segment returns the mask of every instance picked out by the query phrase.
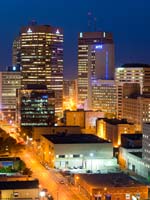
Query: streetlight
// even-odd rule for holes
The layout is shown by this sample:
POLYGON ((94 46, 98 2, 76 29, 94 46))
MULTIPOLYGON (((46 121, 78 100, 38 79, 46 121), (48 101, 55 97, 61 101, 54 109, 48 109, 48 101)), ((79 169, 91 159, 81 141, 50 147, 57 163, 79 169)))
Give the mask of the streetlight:
POLYGON ((90 153, 91 161, 91 173, 92 171, 92 159, 94 155, 93 153, 90 153))
POLYGON ((41 199, 44 199, 46 195, 46 193, 43 189, 42 192, 41 190, 39 194, 41 199))

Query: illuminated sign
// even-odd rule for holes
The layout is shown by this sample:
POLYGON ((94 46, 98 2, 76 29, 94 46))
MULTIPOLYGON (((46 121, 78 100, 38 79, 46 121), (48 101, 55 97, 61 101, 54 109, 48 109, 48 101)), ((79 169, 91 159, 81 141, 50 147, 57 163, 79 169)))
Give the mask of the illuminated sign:
POLYGON ((42 97, 43 99, 47 99, 49 97, 47 95, 43 95, 42 97))
POLYGON ((27 33, 32 33, 32 31, 30 27, 27 31, 27 33))
POLYGON ((58 28, 56 31, 56 34, 60 34, 60 32, 58 28))
POLYGON ((98 49, 102 49, 102 45, 96 45, 95 48, 98 49))
POLYGON ((13 66, 13 71, 16 71, 16 66, 13 66))
POLYGON ((80 38, 84 37, 83 36, 83 33, 81 31, 80 33, 80 38))

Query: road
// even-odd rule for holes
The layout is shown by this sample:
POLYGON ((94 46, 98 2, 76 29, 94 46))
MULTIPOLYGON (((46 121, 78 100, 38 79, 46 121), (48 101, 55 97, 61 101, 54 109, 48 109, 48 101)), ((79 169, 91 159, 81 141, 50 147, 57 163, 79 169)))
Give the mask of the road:
POLYGON ((50 170, 47 169, 42 165, 41 164, 36 157, 32 152, 27 150, 23 150, 22 152, 18 153, 18 156, 26 163, 27 167, 31 169, 33 172, 32 177, 34 178, 38 178, 40 183, 40 187, 43 188, 47 188, 49 192, 53 196, 55 200, 88 200, 88 199, 84 194, 80 192, 78 188, 68 183, 66 179, 58 172, 54 169, 50 169, 50 170), (61 180, 64 180, 64 183, 60 183, 61 180))

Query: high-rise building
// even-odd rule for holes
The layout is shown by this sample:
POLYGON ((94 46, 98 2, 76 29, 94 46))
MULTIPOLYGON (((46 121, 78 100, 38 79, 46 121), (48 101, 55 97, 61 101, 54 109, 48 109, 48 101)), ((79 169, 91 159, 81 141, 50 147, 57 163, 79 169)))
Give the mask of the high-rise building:
POLYGON ((32 127, 37 126, 39 127, 50 126, 54 125, 55 119, 55 102, 54 91, 51 91, 46 88, 45 85, 27 85, 27 88, 25 89, 18 90, 17 94, 18 100, 17 115, 18 113, 17 119, 17 123, 23 127, 27 127, 31 126, 32 127))
POLYGON ((16 117, 16 90, 20 88, 21 86, 21 76, 19 67, 14 66, 12 67, 8 67, 8 70, 4 72, 0 72, 0 110, 2 113, 5 120, 10 121, 14 121, 16 117))
POLYGON ((110 117, 108 118, 116 117, 117 112, 116 107, 117 109, 117 88, 114 80, 94 80, 92 83, 92 97, 88 100, 91 101, 91 109, 96 110, 100 110, 105 113, 105 117, 110 117))
POLYGON ((115 72, 115 76, 117 87, 117 98, 118 102, 117 105, 117 116, 118 118, 122 118, 122 105, 123 93, 123 89, 124 83, 139 83, 140 85, 140 93, 143 94, 150 94, 150 65, 146 64, 136 64, 132 63, 130 64, 125 64, 120 67, 116 68, 115 72))
POLYGON ((22 68, 21 72, 22 78, 22 88, 25 88, 29 84, 45 84, 47 87, 47 89, 54 90, 56 99, 57 99, 55 107, 57 116, 61 116, 62 112, 63 94, 63 32, 61 28, 49 26, 50 25, 39 25, 33 24, 30 26, 26 26, 21 28, 20 34, 14 42, 13 47, 13 62, 19 64, 22 68))
POLYGON ((83 107, 87 99, 91 97, 91 81, 96 79, 111 80, 114 78, 114 46, 112 33, 106 32, 86 32, 82 33, 82 31, 79 35, 78 40, 78 104, 82 107, 83 107))

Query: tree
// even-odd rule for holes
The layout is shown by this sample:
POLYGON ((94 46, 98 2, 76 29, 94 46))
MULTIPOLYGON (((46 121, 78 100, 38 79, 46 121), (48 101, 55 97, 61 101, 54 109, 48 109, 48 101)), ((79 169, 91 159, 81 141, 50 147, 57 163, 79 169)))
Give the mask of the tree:
POLYGON ((32 173, 31 169, 26 167, 23 171, 23 175, 28 175, 30 177, 31 176, 33 172, 32 173))

